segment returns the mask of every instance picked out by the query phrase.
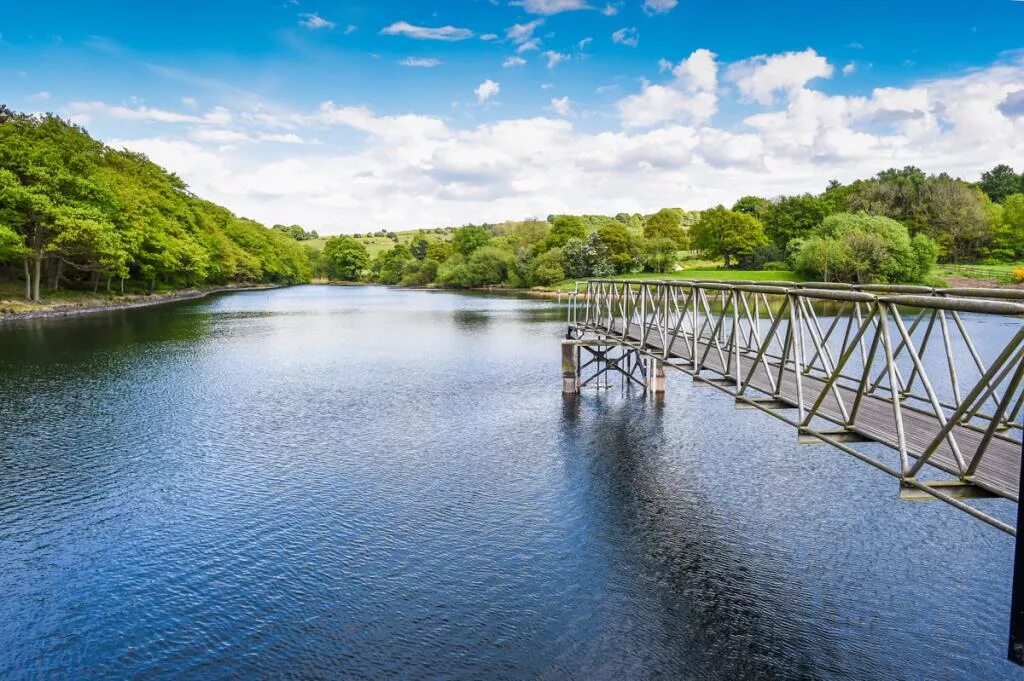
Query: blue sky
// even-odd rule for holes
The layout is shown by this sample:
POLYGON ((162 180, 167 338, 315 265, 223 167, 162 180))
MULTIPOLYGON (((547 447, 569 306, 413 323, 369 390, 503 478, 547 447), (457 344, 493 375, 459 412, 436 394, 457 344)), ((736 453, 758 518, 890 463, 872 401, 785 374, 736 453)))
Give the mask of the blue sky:
POLYGON ((0 5, 0 100, 23 111, 53 111, 72 118, 106 141, 142 151, 183 176, 198 193, 265 222, 299 222, 331 232, 519 218, 566 210, 586 212, 650 211, 667 204, 699 209, 750 191, 769 195, 818 190, 828 177, 851 178, 905 162, 973 178, 996 162, 1023 163, 1022 134, 1024 1, 943 2, 721 3, 662 0, 451 0, 436 2, 247 0, 243 2, 34 2, 0 5))

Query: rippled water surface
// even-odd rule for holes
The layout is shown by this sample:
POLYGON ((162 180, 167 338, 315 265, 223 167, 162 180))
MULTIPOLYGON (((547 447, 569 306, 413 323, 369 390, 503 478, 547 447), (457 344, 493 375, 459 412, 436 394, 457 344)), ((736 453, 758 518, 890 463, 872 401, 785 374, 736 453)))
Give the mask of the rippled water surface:
POLYGON ((245 293, 134 311, 0 326, 0 678, 34 678, 627 678, 1022 678, 1004 661, 1013 540, 944 504, 899 502, 895 481, 827 447, 799 447, 791 427, 754 412, 736 411, 730 397, 671 374, 663 403, 616 389, 564 401, 560 393, 559 341, 565 313, 551 302, 362 287, 301 287, 245 293))

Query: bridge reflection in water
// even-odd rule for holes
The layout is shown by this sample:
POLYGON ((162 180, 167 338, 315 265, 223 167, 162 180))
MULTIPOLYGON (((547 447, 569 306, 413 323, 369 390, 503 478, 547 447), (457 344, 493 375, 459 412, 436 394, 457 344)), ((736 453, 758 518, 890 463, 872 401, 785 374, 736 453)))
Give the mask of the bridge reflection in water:
MULTIPOLYGON (((714 387, 734 396, 738 408, 757 409, 793 425, 802 443, 826 443, 898 479, 900 496, 909 500, 938 499, 1016 537, 1016 528, 979 508, 976 499, 995 498, 1018 504, 1018 527, 1023 527, 1020 510, 1022 442, 1021 410, 1024 405, 1024 323, 989 355, 972 338, 970 329, 986 326, 965 323, 963 314, 1024 318, 1024 289, 934 289, 929 287, 776 282, 593 280, 579 283, 570 298, 567 339, 563 343, 563 392, 574 393, 592 382, 606 386, 611 375, 657 393, 664 391, 664 369, 673 368, 691 375, 695 385, 714 387), (876 453, 880 445, 893 454, 889 459, 876 453)), ((1024 542, 1017 541, 1008 657, 1024 665, 1024 542)))

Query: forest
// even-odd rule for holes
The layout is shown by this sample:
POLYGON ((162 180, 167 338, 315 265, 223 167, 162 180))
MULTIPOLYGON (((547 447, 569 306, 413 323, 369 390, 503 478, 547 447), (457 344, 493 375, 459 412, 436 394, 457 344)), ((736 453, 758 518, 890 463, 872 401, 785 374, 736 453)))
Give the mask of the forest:
POLYGON ((22 115, 0 105, 0 269, 9 279, 22 281, 27 300, 40 301, 46 290, 54 291, 64 287, 90 290, 149 291, 208 285, 269 283, 290 284, 310 281, 317 253, 286 231, 270 229, 193 195, 181 180, 138 153, 113 149, 91 138, 83 129, 57 117, 22 115))
POLYGON ((571 279, 649 273, 656 275, 678 271, 682 259, 700 257, 728 271, 791 271, 806 279, 863 283, 929 283, 935 263, 1013 263, 1024 257, 1024 176, 1007 165, 996 165, 973 184, 945 174, 930 175, 915 167, 888 170, 848 184, 832 181, 821 193, 774 197, 744 196, 729 207, 719 205, 701 211, 667 207, 650 214, 561 215, 491 224, 438 227, 399 233, 391 230, 326 238, 299 225, 267 227, 194 195, 180 178, 135 152, 113 149, 90 137, 84 129, 54 115, 32 116, 0 106, 0 283, 17 284, 26 300, 40 301, 46 292, 64 289, 122 294, 205 286, 302 283, 314 280, 374 282, 415 287, 549 287, 571 279))

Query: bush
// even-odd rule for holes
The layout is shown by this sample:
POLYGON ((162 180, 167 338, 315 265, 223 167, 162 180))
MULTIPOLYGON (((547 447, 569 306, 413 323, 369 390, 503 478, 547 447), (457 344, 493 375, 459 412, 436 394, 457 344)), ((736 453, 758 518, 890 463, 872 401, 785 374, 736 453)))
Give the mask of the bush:
POLYGON ((1013 270, 1012 275, 1012 281, 1017 284, 1024 283, 1024 267, 1018 267, 1013 270))
POLYGON ((928 275, 936 260, 938 248, 933 240, 921 233, 911 240, 906 227, 893 219, 865 214, 838 213, 827 217, 803 244, 796 256, 796 268, 806 275, 829 281, 840 281, 856 283, 894 283, 918 281, 928 275))

